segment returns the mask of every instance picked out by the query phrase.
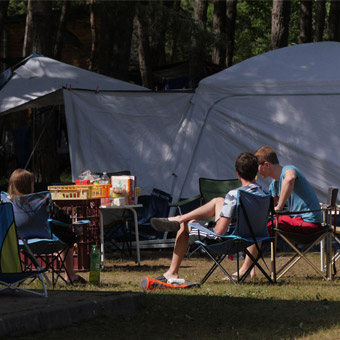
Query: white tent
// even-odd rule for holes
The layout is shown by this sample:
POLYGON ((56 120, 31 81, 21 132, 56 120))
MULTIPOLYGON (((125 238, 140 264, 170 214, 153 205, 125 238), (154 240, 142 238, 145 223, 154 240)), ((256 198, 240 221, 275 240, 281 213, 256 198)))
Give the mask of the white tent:
POLYGON ((38 107, 57 104, 63 104, 62 88, 73 89, 99 90, 124 91, 149 91, 148 89, 96 73, 92 72, 39 55, 34 55, 21 62, 18 67, 13 70, 9 69, 3 73, 0 79, 0 114, 7 113, 33 107, 38 107))
MULTIPOLYGON (((155 187, 171 193, 175 201, 179 197, 188 197, 198 192, 198 177, 224 178, 235 178, 234 160, 240 152, 248 150, 252 151, 263 145, 271 145, 277 150, 281 164, 294 164, 303 171, 316 190, 320 200, 325 201, 328 185, 340 186, 339 162, 340 158, 340 121, 338 117, 340 106, 340 43, 334 42, 317 43, 297 45, 272 51, 252 58, 201 81, 195 94, 183 93, 123 92, 114 92, 117 88, 112 89, 99 86, 99 91, 94 91, 98 86, 91 80, 88 88, 77 85, 73 81, 63 80, 59 86, 71 83, 72 90, 62 89, 68 126, 72 171, 74 179, 82 170, 107 171, 129 170, 135 175, 143 193, 148 193, 155 187)), ((23 88, 21 93, 14 91, 4 95, 5 86, 0 92, 0 112, 10 109, 10 96, 32 100, 33 95, 28 88, 23 88), (7 102, 7 106, 3 106, 3 100, 7 102)))
POLYGON ((234 176, 233 159, 244 150, 254 150, 263 145, 271 145, 276 149, 281 164, 293 164, 300 168, 315 188, 320 200, 325 201, 328 187, 331 185, 340 186, 340 43, 336 42, 322 42, 292 46, 272 51, 249 59, 201 81, 195 95, 195 116, 204 116, 205 122, 200 132, 200 137, 195 149, 182 191, 184 193, 193 191, 198 176, 206 176, 218 178, 229 178, 234 176))
POLYGON ((40 107, 48 105, 65 105, 73 179, 77 178, 82 171, 89 170, 96 172, 129 170, 136 176, 143 193, 150 193, 154 186, 171 193, 175 176, 171 171, 172 164, 176 162, 177 154, 182 154, 183 144, 191 135, 186 133, 189 124, 192 93, 154 93, 145 88, 88 71, 42 56, 34 56, 22 62, 20 66, 1 75, 0 84, 0 114, 6 114, 32 107, 40 107))

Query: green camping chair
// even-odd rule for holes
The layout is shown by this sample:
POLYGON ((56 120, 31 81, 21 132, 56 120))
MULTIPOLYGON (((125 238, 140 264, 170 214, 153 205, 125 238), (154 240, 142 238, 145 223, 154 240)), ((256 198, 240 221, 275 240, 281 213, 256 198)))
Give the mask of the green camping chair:
POLYGON ((170 205, 168 206, 178 208, 180 214, 182 214, 182 211, 185 206, 193 203, 194 202, 198 203, 198 205, 202 205, 208 202, 212 199, 218 197, 222 197, 224 198, 229 191, 237 188, 241 186, 241 182, 237 179, 220 180, 214 179, 202 178, 202 176, 199 180, 199 188, 200 194, 196 196, 186 199, 170 205))
POLYGON ((17 232, 14 217, 13 208, 11 203, 1 203, 0 206, 0 290, 8 289, 19 290, 31 293, 45 297, 47 297, 47 292, 45 283, 42 275, 46 270, 27 271, 23 271, 20 259, 18 241, 17 232), (21 284, 28 279, 33 279, 37 278, 42 282, 43 292, 21 287, 21 284))

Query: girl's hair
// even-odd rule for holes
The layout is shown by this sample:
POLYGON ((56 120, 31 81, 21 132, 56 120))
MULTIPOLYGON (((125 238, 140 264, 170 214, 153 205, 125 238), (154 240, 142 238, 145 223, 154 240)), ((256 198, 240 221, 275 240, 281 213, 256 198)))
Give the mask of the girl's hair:
POLYGON ((32 193, 33 192, 34 178, 34 174, 29 171, 22 169, 17 169, 15 170, 14 170, 10 177, 8 187, 8 194, 12 197, 21 196, 32 193))

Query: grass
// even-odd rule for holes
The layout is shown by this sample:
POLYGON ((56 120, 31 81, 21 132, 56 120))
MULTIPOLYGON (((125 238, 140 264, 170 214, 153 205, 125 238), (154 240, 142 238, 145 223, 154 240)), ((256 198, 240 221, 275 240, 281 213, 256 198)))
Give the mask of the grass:
MULTIPOLYGON (((330 282, 322 280, 302 261, 276 285, 268 284, 259 273, 255 280, 248 280, 245 284, 236 286, 231 283, 219 280, 225 275, 218 269, 201 288, 148 291, 144 294, 138 311, 135 315, 123 316, 112 319, 96 319, 59 330, 41 333, 19 339, 38 339, 53 340, 65 338, 70 339, 145 339, 156 338, 173 340, 178 339, 318 339, 340 339, 340 327, 339 323, 340 311, 340 278, 330 282)), ((132 259, 117 260, 115 252, 106 261, 106 268, 101 274, 101 286, 94 289, 106 291, 127 291, 140 292, 139 282, 146 276, 154 277, 163 273, 169 265, 171 252, 164 251, 142 251, 142 265, 137 267, 132 259)), ((188 281, 199 281, 211 265, 209 259, 199 256, 184 259, 180 275, 188 281)), ((224 261, 227 268, 232 269, 236 261, 224 261)), ((76 289, 93 290, 93 286, 87 285, 76 289)), ((61 283, 56 289, 70 289, 61 283)), ((310 259, 318 261, 318 254, 313 254, 310 259)), ((278 265, 284 261, 285 255, 278 258, 278 265)), ((88 273, 83 273, 84 277, 88 279, 88 273)))

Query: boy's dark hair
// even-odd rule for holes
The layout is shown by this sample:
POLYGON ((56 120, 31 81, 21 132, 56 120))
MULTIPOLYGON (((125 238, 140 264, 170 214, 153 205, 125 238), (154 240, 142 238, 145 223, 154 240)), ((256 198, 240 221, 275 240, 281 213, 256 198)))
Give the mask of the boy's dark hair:
POLYGON ((235 168, 238 173, 242 178, 246 180, 251 181, 255 180, 258 170, 258 163, 257 159, 254 155, 253 153, 247 152, 243 152, 236 158, 235 163, 235 168))
POLYGON ((261 165, 265 162, 268 162, 272 164, 279 164, 279 161, 277 156, 274 150, 271 146, 264 146, 260 148, 254 153, 258 160, 258 164, 261 165))

